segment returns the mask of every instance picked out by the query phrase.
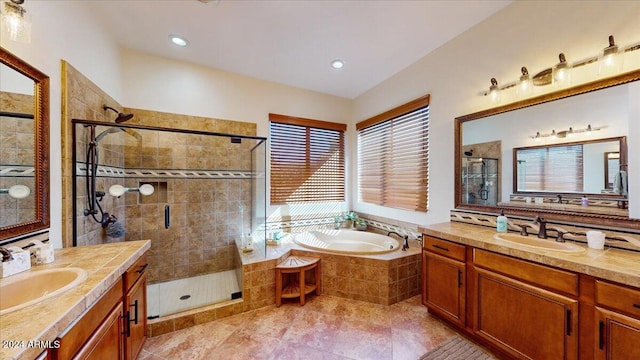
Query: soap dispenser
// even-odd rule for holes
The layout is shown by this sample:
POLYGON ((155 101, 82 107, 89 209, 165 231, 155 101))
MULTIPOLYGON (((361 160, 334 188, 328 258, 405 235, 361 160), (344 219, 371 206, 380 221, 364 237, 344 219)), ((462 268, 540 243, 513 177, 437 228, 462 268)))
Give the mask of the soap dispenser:
POLYGON ((502 233, 506 233, 508 230, 508 219, 504 214, 504 210, 502 209, 500 214, 497 218, 496 222, 497 232, 502 233))

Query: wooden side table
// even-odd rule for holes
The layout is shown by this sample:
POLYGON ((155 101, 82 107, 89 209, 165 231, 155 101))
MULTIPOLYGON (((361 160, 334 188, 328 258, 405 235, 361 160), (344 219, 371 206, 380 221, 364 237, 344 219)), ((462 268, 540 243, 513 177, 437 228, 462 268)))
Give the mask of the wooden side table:
POLYGON ((307 257, 294 256, 290 256, 276 266, 276 306, 279 307, 283 298, 294 298, 299 297, 301 305, 305 305, 305 296, 315 290, 316 295, 320 295, 321 282, 320 273, 320 259, 307 257), (305 274, 310 270, 314 270, 314 282, 307 282, 305 274), (287 281, 283 283, 283 279, 286 275, 287 281))

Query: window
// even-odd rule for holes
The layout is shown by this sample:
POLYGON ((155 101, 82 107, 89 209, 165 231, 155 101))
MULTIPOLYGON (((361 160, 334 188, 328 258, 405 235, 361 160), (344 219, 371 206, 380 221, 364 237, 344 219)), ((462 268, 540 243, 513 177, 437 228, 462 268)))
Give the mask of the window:
POLYGON ((517 149, 517 163, 518 191, 539 191, 562 192, 582 192, 584 179, 583 174, 583 147, 581 143, 576 145, 562 145, 558 146, 524 149, 517 149))
POLYGON ((417 211, 428 211, 428 152, 429 94, 413 101, 361 122, 356 125, 358 133, 358 179, 359 201, 395 208, 417 211))
POLYGON ((269 113, 270 125, 271 177, 271 193, 270 200, 273 205, 307 202, 321 202, 344 201, 345 197, 344 132, 347 124, 342 124, 287 116, 269 113))

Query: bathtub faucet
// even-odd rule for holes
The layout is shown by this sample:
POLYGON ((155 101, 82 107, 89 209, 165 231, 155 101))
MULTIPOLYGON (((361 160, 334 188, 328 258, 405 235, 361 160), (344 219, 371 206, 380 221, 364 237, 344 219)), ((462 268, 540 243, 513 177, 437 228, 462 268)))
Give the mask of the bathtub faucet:
POLYGON ((405 250, 409 248, 408 239, 408 235, 406 235, 402 236, 402 235, 394 231, 389 231, 387 235, 387 236, 391 236, 389 235, 394 234, 404 239, 403 244, 402 251, 407 251, 405 250))

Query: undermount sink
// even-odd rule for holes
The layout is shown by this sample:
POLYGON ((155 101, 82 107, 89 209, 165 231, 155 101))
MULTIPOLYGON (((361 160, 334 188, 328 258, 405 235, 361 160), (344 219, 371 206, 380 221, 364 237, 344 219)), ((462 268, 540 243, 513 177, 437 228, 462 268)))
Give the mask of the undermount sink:
POLYGON ((55 268, 28 272, 8 277, 0 280, 0 315, 15 311, 60 294, 75 287, 81 283, 86 279, 87 275, 85 270, 78 268, 55 268))
POLYGON ((534 236, 524 236, 512 233, 498 233, 494 235, 494 239, 533 248, 546 250, 550 250, 562 252, 575 253, 584 252, 585 248, 576 244, 568 242, 557 242, 552 239, 541 239, 534 236))

